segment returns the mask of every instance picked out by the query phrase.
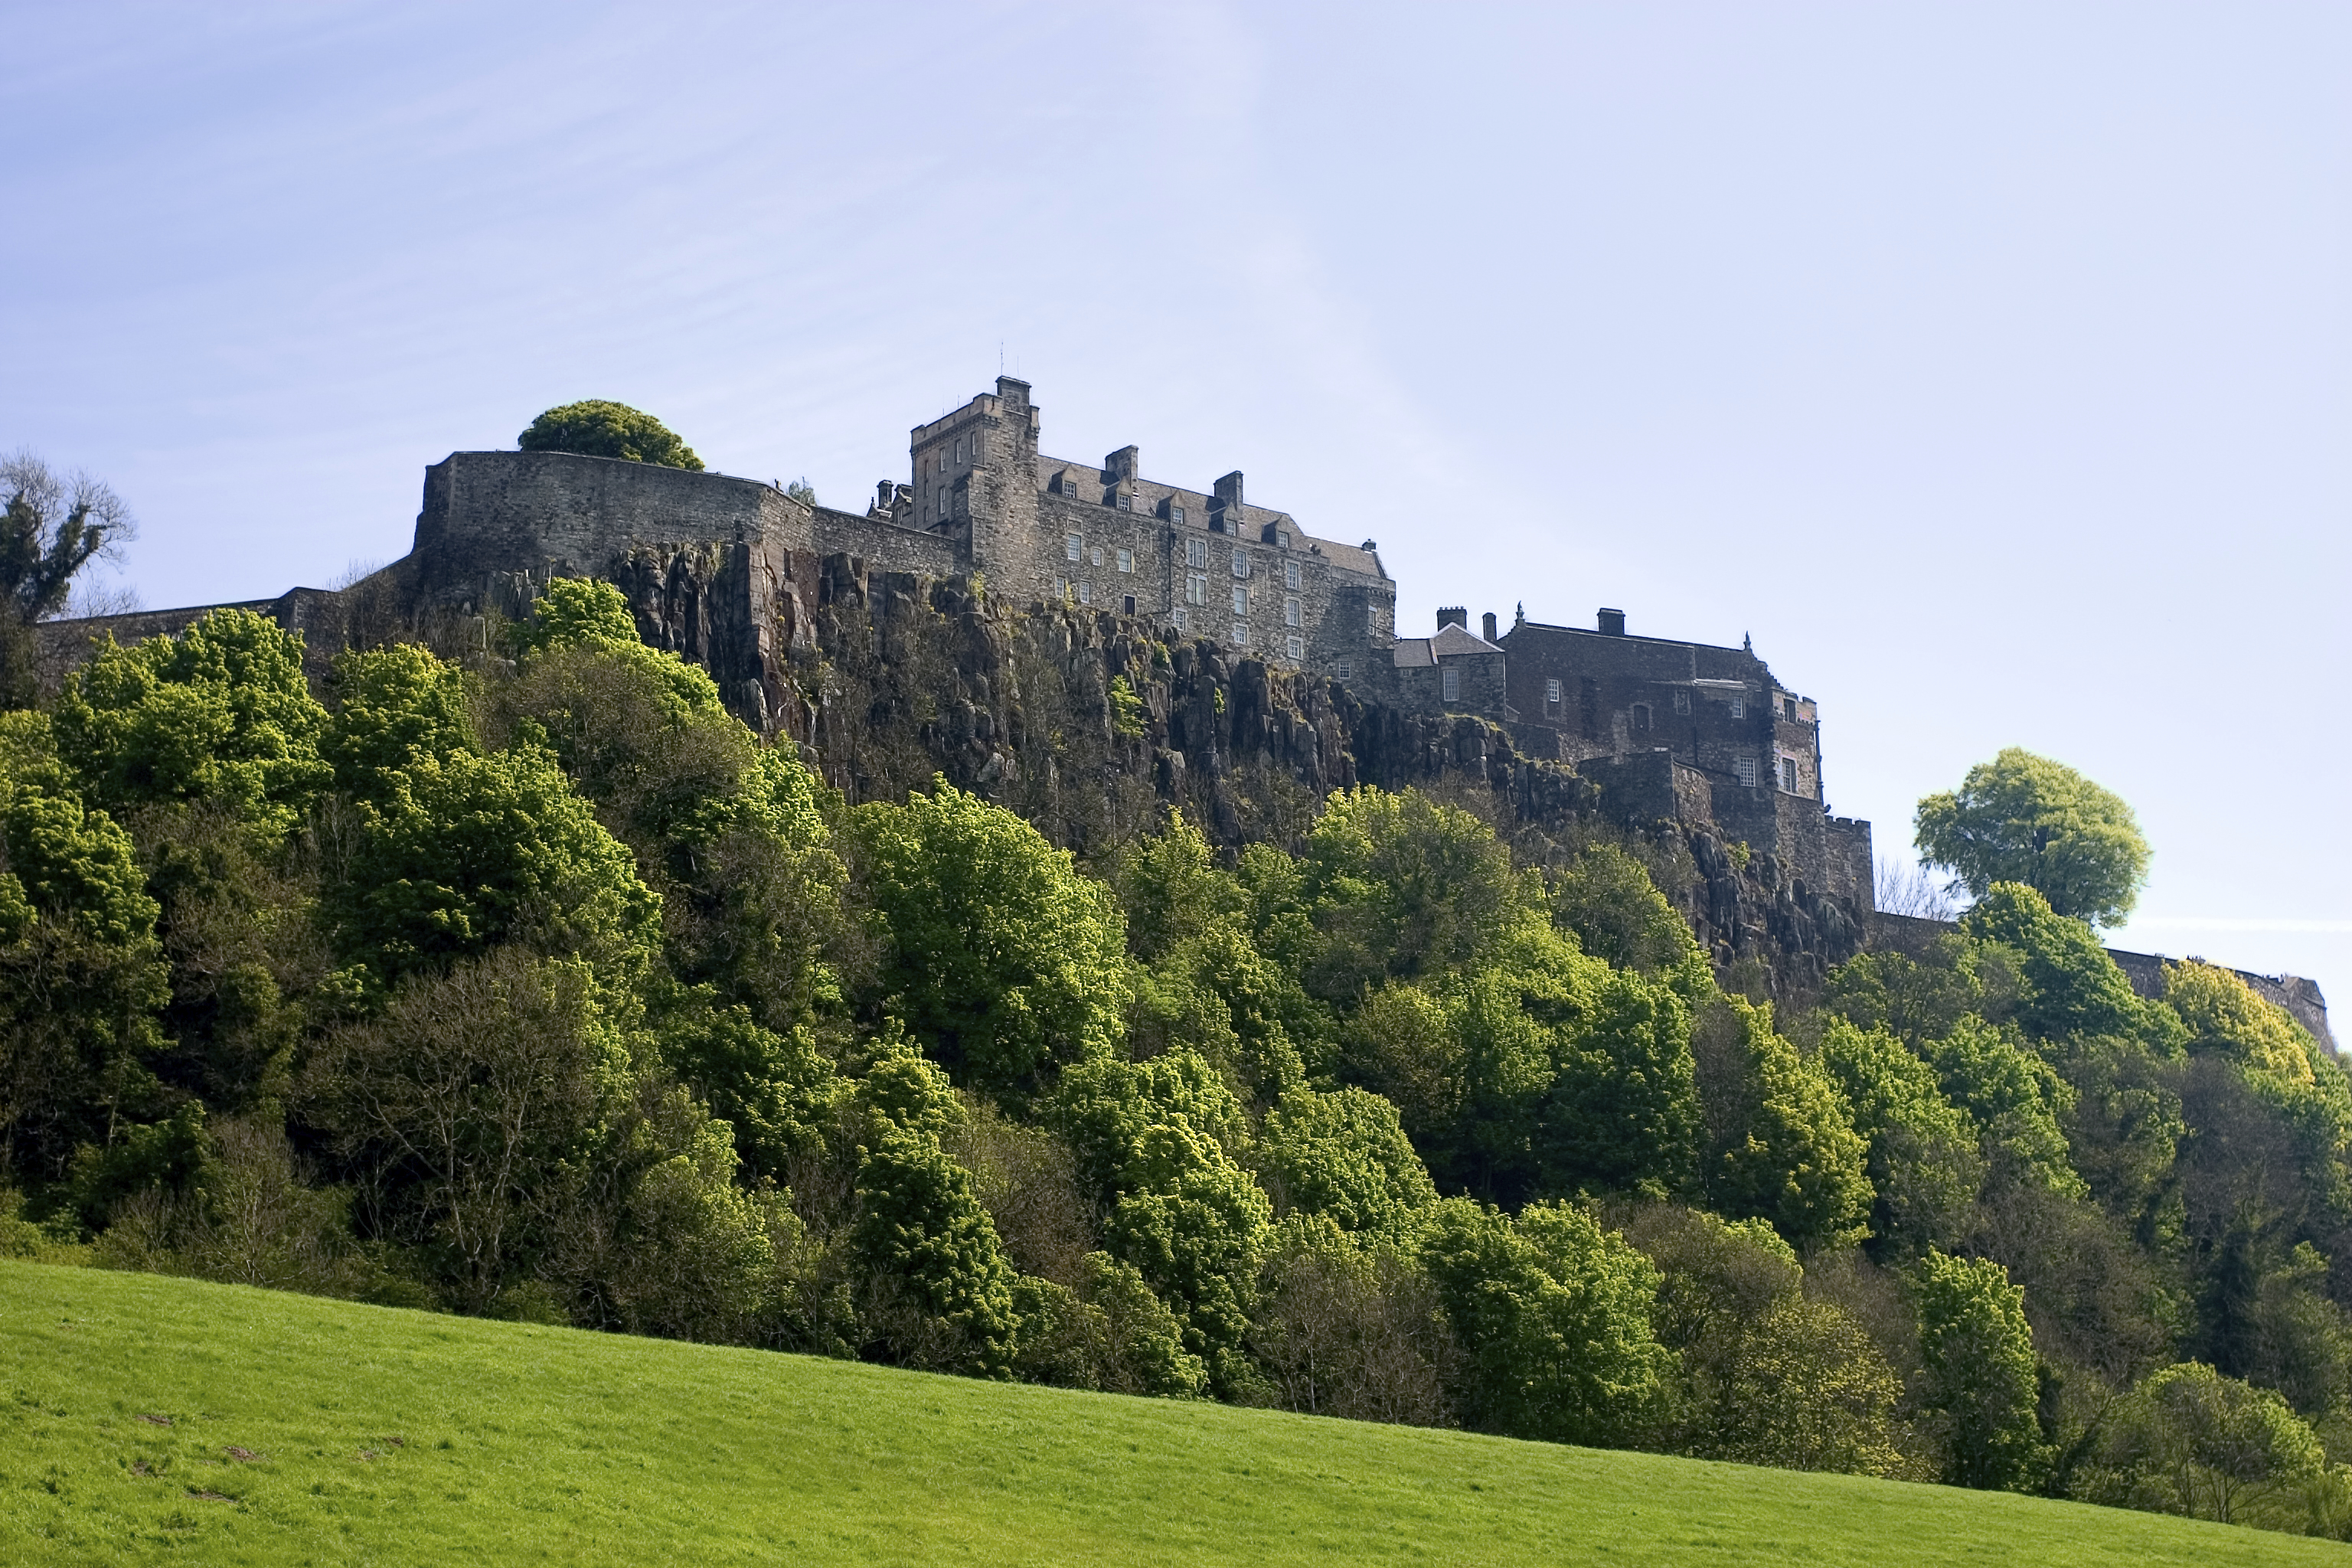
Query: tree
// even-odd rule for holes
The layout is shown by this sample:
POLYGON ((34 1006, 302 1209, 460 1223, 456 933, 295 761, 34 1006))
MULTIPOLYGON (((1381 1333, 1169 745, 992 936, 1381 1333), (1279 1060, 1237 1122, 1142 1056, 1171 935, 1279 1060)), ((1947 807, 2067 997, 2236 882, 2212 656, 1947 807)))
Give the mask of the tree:
POLYGON ((2129 806, 2122 799, 2061 763, 2013 747, 1970 769, 1958 791, 1930 795, 1920 802, 1915 818, 1916 842, 1925 860, 1951 871, 1973 897, 1980 898, 1997 882, 2019 882, 2038 889, 2059 913, 2102 926, 2116 926, 2128 915, 2147 878, 2149 849, 2129 806))
POLYGON ((1521 910, 1541 908, 1541 894, 1531 874, 1514 870, 1508 851, 1486 824, 1458 808, 1440 805, 1413 789, 1391 793, 1367 786, 1333 795, 1307 838, 1304 889, 1324 946, 1310 971, 1310 988, 1333 1001, 1353 1001, 1364 985, 1387 977, 1412 979, 1462 963, 1508 929, 1521 910))
POLYGON ((334 769, 338 787, 354 795, 376 796, 387 787, 390 776, 426 758, 441 758, 476 746, 464 676, 459 668, 411 643, 381 649, 346 652, 335 660, 331 684, 336 701, 320 742, 320 752, 334 769))
POLYGON ((2251 1510, 2277 1493, 2318 1478, 2326 1463, 2320 1441, 2275 1393, 2225 1377, 2201 1363, 2171 1365, 2149 1375, 2109 1415, 2078 1489, 2089 1500, 2227 1522, 2243 1522, 2251 1510))
POLYGON ((75 581, 92 560, 121 561, 122 545, 136 538, 136 526, 126 505, 109 487, 85 474, 58 475, 31 452, 22 451, 0 460, 0 494, 5 494, 5 512, 0 512, 0 595, 5 595, 5 612, 0 612, 0 675, 12 702, 29 700, 32 682, 30 626, 67 611, 75 581))
POLYGON ((1328 1216, 1344 1233, 1408 1242, 1436 1192, 1422 1162, 1403 1132, 1395 1106, 1376 1094, 1353 1087, 1325 1094, 1303 1086, 1290 1089, 1266 1116, 1260 1134, 1261 1165, 1274 1189, 1294 1210, 1328 1216))
POLYGON ((524 451, 551 451, 614 458, 699 471, 705 465, 683 441, 653 416, 611 400, 588 400, 550 408, 539 416, 518 437, 518 445, 524 451))
POLYGON ((1437 1205, 1421 1252, 1465 1354, 1457 1401, 1466 1426, 1500 1435, 1603 1447, 1627 1445, 1647 1428, 1655 1415, 1674 1359, 1652 1333, 1651 1318, 1659 1276, 1646 1259, 1579 1208, 1550 1203, 1531 1204, 1517 1219, 1458 1197, 1437 1205))
POLYGON ((1717 1004, 1696 1036, 1701 1091, 1706 1106, 1709 1146, 1700 1172, 1714 1206, 1729 1217, 1764 1217, 1794 1246, 1807 1249, 1847 1244, 1860 1238, 1874 1194, 1864 1172, 1865 1145, 1853 1130, 1843 1097, 1816 1062, 1806 1059, 1773 1028, 1771 1008, 1730 996, 1717 1004))
POLYGON ((1129 985, 1123 925, 1107 889, 1077 873, 1069 852, 1055 848, 1019 816, 938 780, 932 795, 913 795, 903 807, 879 802, 858 808, 856 820, 873 867, 872 897, 888 943, 880 983, 910 1032, 961 1081, 1006 1096, 1034 1092, 1052 1068, 1107 1054, 1121 1038, 1129 985))
POLYGON ((1825 1028, 1817 1061, 1845 1095, 1855 1131, 1866 1142, 1865 1173, 1874 1192, 1871 1223, 1873 1256, 1882 1263, 1916 1257, 1931 1246, 1953 1246, 1964 1234, 1982 1175, 1978 1130, 1969 1117, 1943 1096, 1934 1069, 1883 1029, 1862 1030, 1843 1018, 1832 1018, 1825 1028))
POLYGON ((1943 1479, 1949 1484, 1989 1489, 2029 1490, 2037 1481, 2045 1458, 2037 1417, 2037 1378, 2032 1331, 2024 1317, 2022 1288, 2011 1285, 2000 1263, 1962 1258, 1930 1250, 1916 1275, 1920 1347, 1926 1371, 1925 1405, 1936 1415, 1945 1450, 1943 1479))
POLYGON ((209 799, 235 809, 264 840, 282 838, 333 779, 333 767, 318 752, 328 714, 311 695, 302 667, 303 641, 261 616, 234 608, 211 611, 177 637, 152 637, 126 647, 105 637, 89 665, 68 676, 53 714, 58 752, 80 776, 95 802, 111 808, 145 804, 184 805, 209 799))

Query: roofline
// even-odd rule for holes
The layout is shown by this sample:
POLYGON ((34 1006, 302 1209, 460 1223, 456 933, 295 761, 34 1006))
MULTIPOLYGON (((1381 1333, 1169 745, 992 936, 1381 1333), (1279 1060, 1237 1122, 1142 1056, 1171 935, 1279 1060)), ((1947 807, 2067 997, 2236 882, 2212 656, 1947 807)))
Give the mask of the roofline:
POLYGON ((1699 647, 1741 655, 1764 661, 1749 648, 1732 648, 1726 645, 1708 644, 1693 639, 1663 637, 1630 633, 1603 633, 1592 627, 1570 626, 1523 619, 1514 624, 1512 631, 1523 626, 1548 631, 1584 636, 1616 642, 1638 641, 1688 647, 1699 647))

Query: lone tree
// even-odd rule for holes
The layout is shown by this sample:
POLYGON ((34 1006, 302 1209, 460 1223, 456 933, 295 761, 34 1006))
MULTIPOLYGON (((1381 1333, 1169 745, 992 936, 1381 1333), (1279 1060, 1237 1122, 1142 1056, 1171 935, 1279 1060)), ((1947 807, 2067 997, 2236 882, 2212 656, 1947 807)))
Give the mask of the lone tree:
POLYGON ((2018 882, 2035 888, 2056 912, 2098 926, 2116 926, 2127 916, 2146 881, 2150 851, 2128 804, 2067 766, 2016 747, 1970 769, 1958 790, 1931 795, 1919 802, 1915 820, 1917 847, 1927 863, 1950 870, 1973 898, 1981 898, 1995 882, 2018 882))
POLYGON ((699 471, 705 465, 682 439, 653 416, 621 404, 604 400, 588 400, 551 408, 541 415, 517 438, 521 450, 550 451, 616 458, 699 471))
MULTIPOLYGON (((0 689, 10 705, 30 699, 32 638, 27 628, 66 612, 77 578, 93 559, 121 560, 121 544, 136 537, 136 527, 126 505, 109 487, 85 474, 59 475, 28 451, 0 459, 0 497, 5 497, 5 515, 0 517, 0 594, 5 594, 5 610, 0 612, 0 689)), ((100 614, 113 606, 90 606, 100 614)))

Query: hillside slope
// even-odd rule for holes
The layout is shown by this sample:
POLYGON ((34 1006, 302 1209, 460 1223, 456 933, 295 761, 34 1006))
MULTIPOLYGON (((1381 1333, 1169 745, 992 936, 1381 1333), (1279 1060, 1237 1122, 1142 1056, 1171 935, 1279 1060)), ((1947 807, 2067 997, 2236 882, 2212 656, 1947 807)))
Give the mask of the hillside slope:
POLYGON ((2341 1546, 2084 1506, 1248 1411, 934 1377, 856 1364, 410 1312, 169 1279, 0 1261, 0 1562, 405 1563, 887 1562, 2002 1563, 2222 1564, 2340 1561, 2341 1546))

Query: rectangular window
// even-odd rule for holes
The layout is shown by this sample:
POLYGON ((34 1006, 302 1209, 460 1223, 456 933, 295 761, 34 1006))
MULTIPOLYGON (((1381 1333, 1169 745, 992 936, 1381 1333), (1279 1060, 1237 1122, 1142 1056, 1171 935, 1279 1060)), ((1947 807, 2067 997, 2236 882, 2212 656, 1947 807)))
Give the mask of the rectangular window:
POLYGON ((1122 613, 1129 616, 1133 616, 1136 612, 1136 601, 1134 595, 1124 595, 1122 601, 1122 613))
POLYGON ((1207 576, 1203 574, 1188 574, 1186 581, 1186 602, 1191 605, 1203 605, 1207 603, 1206 593, 1207 576))
POLYGON ((1233 576, 1237 579, 1247 579, 1251 574, 1251 562, 1247 552, 1236 551, 1233 554, 1231 570, 1233 576))
POLYGON ((1561 701, 1561 682, 1557 679, 1548 679, 1546 682, 1545 694, 1545 700, 1548 705, 1556 706, 1561 701))
MULTIPOLYGON (((1729 716, 1736 720, 1744 718, 1746 703, 1742 695, 1733 695, 1729 700, 1729 716)), ((1749 771, 1752 775, 1753 769, 1751 762, 1749 771)))
POLYGON ((1458 667, 1447 666, 1441 669, 1443 700, 1450 703, 1459 700, 1460 686, 1460 671, 1458 667))
POLYGON ((1749 757, 1741 757, 1735 760, 1735 772, 1740 784, 1744 787, 1752 788, 1756 786, 1757 773, 1756 759, 1749 757))
POLYGON ((1231 627, 1231 645, 1238 648, 1249 647, 1249 629, 1245 622, 1234 621, 1231 627))
POLYGON ((1099 568, 1102 563, 1102 552, 1099 546, 1091 548, 1090 554, 1090 563, 1094 566, 1099 568))
POLYGON ((1134 569, 1134 560, 1133 552, 1129 549, 1121 548, 1117 552, 1117 570, 1122 574, 1131 574, 1134 569))
POLYGON ((1245 586, 1235 585, 1232 591, 1233 613, 1237 616, 1246 615, 1248 607, 1247 598, 1248 591, 1245 586))
POLYGON ((1181 526, 1185 521, 1185 511, 1181 506, 1172 507, 1172 521, 1181 526))
POLYGON ((1301 587, 1301 565, 1297 560, 1285 562, 1285 586, 1289 589, 1296 590, 1301 587))
POLYGON ((1081 579, 1077 586, 1077 599, 1079 604, 1088 605, 1091 602, 1091 583, 1081 579))
POLYGON ((1383 628, 1380 605, 1374 604, 1368 606, 1368 632, 1377 634, 1383 628))
POLYGON ((1343 681, 1352 679, 1352 662, 1344 660, 1337 663, 1335 668, 1337 678, 1343 681))
POLYGON ((1184 606, 1177 606, 1172 610, 1171 618, 1176 628, 1181 631, 1189 629, 1189 612, 1184 606))
POLYGON ((1287 597, 1285 602, 1285 624, 1289 626, 1297 627, 1302 625, 1301 613, 1301 601, 1296 597, 1287 597))
POLYGON ((1186 540, 1186 566, 1192 569, 1203 569, 1207 563, 1207 555, 1205 541, 1198 538, 1186 540))
POLYGON ((1780 762, 1780 784, 1783 791, 1793 795, 1798 793, 1798 771, 1795 758, 1782 757, 1780 762))
POLYGON ((1685 689, 1677 689, 1674 694, 1674 711, 1678 714, 1688 714, 1691 710, 1690 692, 1685 689))
POLYGON ((1122 493, 1118 498, 1118 510, 1124 511, 1131 511, 1133 508, 1133 498, 1129 495, 1122 493))
POLYGON ((1066 558, 1071 562, 1078 562, 1082 559, 1083 542, 1081 535, 1075 533, 1066 535, 1066 558))
POLYGON ((1068 579, 1057 576, 1055 580, 1055 595, 1057 600, 1066 600, 1069 594, 1068 579))
POLYGON ((1302 637, 1292 636, 1286 638, 1286 656, 1293 660, 1303 658, 1304 644, 1302 637))
POLYGON ((960 464, 963 460, 964 446, 963 441, 960 438, 955 442, 954 454, 955 461, 960 464))

